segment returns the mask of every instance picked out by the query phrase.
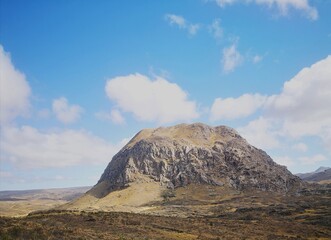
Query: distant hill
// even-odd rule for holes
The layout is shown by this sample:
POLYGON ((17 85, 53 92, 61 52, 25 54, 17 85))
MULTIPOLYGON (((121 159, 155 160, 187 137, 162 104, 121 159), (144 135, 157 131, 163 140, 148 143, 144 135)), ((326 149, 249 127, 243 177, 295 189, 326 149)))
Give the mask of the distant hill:
POLYGON ((92 187, 76 187, 72 188, 45 189, 29 190, 5 191, 0 191, 0 216, 23 216, 29 214, 30 212, 51 209, 58 206, 66 203, 75 199, 79 197, 89 190, 92 187))
POLYGON ((328 180, 331 181, 331 168, 327 167, 319 167, 318 169, 313 172, 307 173, 303 173, 295 174, 302 179, 302 180, 315 182, 328 181, 328 180))
POLYGON ((74 187, 70 188, 62 188, 46 189, 24 190, 1 191, 0 192, 0 201, 23 200, 35 200, 39 199, 40 200, 42 199, 47 200, 45 199, 52 200, 61 200, 70 201, 80 196, 89 190, 92 187, 74 187))

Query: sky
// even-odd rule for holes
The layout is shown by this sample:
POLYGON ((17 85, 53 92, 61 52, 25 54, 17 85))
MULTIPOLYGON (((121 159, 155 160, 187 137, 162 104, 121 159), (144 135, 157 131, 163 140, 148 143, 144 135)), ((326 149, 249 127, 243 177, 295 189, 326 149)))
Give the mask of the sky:
POLYGON ((278 163, 286 166, 293 173, 314 171, 320 166, 331 166, 331 1, 319 0, 174 0, 111 1, 65 0, 34 1, 16 0, 0 0, 0 190, 87 186, 94 186, 113 156, 141 129, 186 123, 201 122, 212 126, 225 125, 234 128, 253 145, 264 150, 278 163))

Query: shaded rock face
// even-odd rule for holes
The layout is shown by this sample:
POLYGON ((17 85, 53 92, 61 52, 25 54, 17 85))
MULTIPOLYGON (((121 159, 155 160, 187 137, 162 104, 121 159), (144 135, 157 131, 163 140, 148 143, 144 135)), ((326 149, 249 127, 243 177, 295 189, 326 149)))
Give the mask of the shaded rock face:
POLYGON ((293 175, 283 166, 277 164, 263 151, 252 146, 234 130, 225 126, 212 127, 200 123, 196 124, 181 124, 172 127, 142 130, 117 154, 113 158, 98 182, 107 182, 108 192, 128 186, 132 182, 137 181, 140 175, 147 175, 152 179, 169 188, 182 187, 192 183, 219 185, 227 185, 240 190, 253 188, 267 191, 288 192, 301 186, 302 182, 298 177, 293 175))

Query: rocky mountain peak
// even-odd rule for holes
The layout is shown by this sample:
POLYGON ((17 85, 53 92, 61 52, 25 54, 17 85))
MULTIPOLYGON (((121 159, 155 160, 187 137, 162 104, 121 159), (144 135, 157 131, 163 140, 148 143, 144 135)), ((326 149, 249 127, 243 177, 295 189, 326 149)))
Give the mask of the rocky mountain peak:
POLYGON ((235 138, 239 138, 243 141, 246 141, 233 129, 225 126, 211 127, 205 124, 199 123, 192 124, 181 124, 170 127, 162 127, 154 129, 145 129, 141 131, 130 141, 126 147, 129 148, 141 140, 158 144, 160 143, 165 144, 173 144, 173 142, 177 143, 186 144, 189 146, 213 146, 216 140, 223 143, 227 142, 235 138))
POLYGON ((302 184, 301 180, 292 174, 283 166, 277 164, 263 151, 252 146, 233 129, 225 126, 213 127, 201 123, 181 124, 174 126, 142 130, 118 153, 114 157, 105 170, 98 183, 105 185, 104 194, 116 189, 124 188, 133 182, 150 180, 158 183, 169 188, 183 187, 192 183, 218 185, 227 185, 237 189, 255 189, 286 192, 296 188, 302 184))

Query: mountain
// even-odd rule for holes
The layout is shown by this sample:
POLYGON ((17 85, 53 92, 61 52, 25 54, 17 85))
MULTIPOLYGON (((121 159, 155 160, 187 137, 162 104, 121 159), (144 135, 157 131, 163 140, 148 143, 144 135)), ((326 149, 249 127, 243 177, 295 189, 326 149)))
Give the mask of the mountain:
MULTIPOLYGON (((330 170, 331 168, 327 167, 320 166, 322 167, 320 167, 316 170, 312 172, 304 173, 299 173, 295 175, 299 177, 303 180, 310 181, 316 181, 314 180, 310 180, 312 179, 316 179, 320 178, 318 176, 322 175, 323 176, 328 176, 323 173, 323 172, 327 170, 330 170)), ((329 179, 322 179, 325 180, 330 180, 331 178, 331 176, 330 175, 329 179)))
POLYGON ((324 167, 323 166, 319 167, 317 170, 316 169, 314 173, 317 173, 322 172, 326 170, 330 169, 330 167, 324 167))
POLYGON ((303 173, 295 174, 298 176, 303 180, 308 181, 317 182, 326 181, 330 181, 331 179, 331 168, 327 167, 319 167, 318 169, 313 172, 307 173, 303 173))
POLYGON ((193 124, 182 124, 170 127, 162 127, 155 129, 146 129, 141 131, 125 146, 115 155, 108 165, 97 184, 83 197, 72 203, 72 207, 77 206, 90 207, 103 209, 107 207, 122 206, 140 206, 149 202, 154 202, 162 200, 162 191, 167 190, 185 188, 191 185, 197 185, 225 187, 240 191, 245 190, 258 190, 284 193, 297 190, 303 183, 299 177, 292 175, 285 166, 278 165, 263 151, 252 146, 233 129, 225 126, 212 127, 199 123, 193 124))
POLYGON ((213 128, 203 124, 192 124, 190 125, 182 124, 172 127, 142 130, 116 155, 105 170, 98 183, 108 185, 105 194, 111 191, 125 187, 130 183, 133 182, 142 175, 147 176, 162 185, 172 188, 183 187, 191 183, 218 185, 226 184, 237 189, 255 188, 265 190, 286 192, 296 185, 300 183, 299 179, 291 174, 286 168, 275 163, 265 152, 254 147, 247 143, 235 130, 225 126, 221 126, 213 128))

